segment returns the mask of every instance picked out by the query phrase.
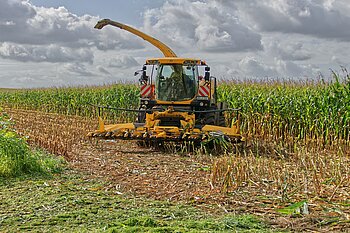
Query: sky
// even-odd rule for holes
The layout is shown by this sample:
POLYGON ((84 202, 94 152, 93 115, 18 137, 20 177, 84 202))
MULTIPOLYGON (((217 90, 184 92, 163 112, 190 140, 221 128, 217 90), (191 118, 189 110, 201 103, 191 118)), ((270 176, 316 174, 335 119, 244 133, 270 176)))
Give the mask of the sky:
POLYGON ((141 68, 147 58, 163 56, 158 49, 128 32, 109 26, 99 30, 93 28, 98 20, 108 18, 134 27, 162 41, 175 51, 178 56, 204 59, 211 67, 211 75, 221 79, 281 79, 306 80, 323 78, 328 79, 331 75, 331 69, 340 73, 341 67, 350 68, 350 5, 348 0, 215 0, 131 0, 127 1, 117 0, 69 0, 0 0, 0 88, 23 88, 98 85, 119 82, 132 82, 138 80, 133 75, 135 71, 141 68))

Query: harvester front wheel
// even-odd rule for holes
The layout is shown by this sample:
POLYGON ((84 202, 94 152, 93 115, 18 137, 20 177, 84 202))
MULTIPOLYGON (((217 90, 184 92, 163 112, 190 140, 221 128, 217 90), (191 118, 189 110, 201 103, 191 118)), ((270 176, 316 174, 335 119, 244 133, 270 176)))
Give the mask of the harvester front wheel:
POLYGON ((217 125, 219 126, 226 127, 226 123, 225 116, 224 117, 223 113, 219 113, 218 117, 217 118, 217 125))
POLYGON ((204 118, 205 119, 204 122, 205 125, 213 125, 225 127, 226 126, 225 117, 222 113, 207 113, 204 118))
POLYGON ((144 123, 146 118, 146 113, 144 112, 139 112, 137 116, 137 123, 144 123))

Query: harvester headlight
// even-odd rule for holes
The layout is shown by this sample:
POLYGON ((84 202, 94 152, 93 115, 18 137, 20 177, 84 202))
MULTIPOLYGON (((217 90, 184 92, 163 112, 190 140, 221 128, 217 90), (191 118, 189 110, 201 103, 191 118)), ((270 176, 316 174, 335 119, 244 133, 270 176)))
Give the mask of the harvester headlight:
POLYGON ((145 103, 143 104, 148 105, 149 102, 147 100, 143 102, 145 103))
POLYGON ((204 103, 202 102, 199 103, 200 106, 204 106, 204 103))

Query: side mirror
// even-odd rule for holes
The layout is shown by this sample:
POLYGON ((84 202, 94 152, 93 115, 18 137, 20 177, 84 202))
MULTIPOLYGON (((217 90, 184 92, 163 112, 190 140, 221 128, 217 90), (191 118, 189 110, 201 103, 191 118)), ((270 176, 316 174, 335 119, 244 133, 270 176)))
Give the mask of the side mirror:
POLYGON ((138 74, 143 70, 138 70, 134 72, 134 76, 140 75, 138 74))
POLYGON ((205 81, 209 81, 210 79, 210 73, 209 72, 205 72, 205 76, 204 77, 205 81))
POLYGON ((146 66, 143 66, 141 70, 139 70, 135 71, 134 76, 136 76, 140 74, 140 72, 142 72, 142 76, 146 76, 146 68, 147 70, 146 66))
POLYGON ((142 66, 144 67, 142 69, 135 72, 134 74, 135 76, 139 74, 141 73, 139 72, 142 72, 141 76, 139 80, 140 83, 143 84, 147 84, 148 80, 148 77, 146 73, 146 66, 142 66))
POLYGON ((146 74, 146 71, 143 71, 142 74, 141 79, 146 80, 147 82, 148 78, 146 74))
POLYGON ((147 83, 148 81, 148 77, 146 73, 146 68, 147 70, 146 66, 143 66, 142 71, 141 79, 147 83))
POLYGON ((205 81, 209 81, 210 79, 210 67, 206 66, 205 69, 205 76, 204 77, 205 81))

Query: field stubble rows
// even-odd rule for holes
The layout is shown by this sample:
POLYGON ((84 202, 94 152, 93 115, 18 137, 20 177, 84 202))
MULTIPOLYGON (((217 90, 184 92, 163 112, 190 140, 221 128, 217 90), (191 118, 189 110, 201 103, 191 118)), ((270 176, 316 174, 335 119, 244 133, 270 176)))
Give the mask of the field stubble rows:
POLYGON ((211 203, 218 207, 215 211, 221 212, 252 213, 266 217, 280 226, 284 226, 316 229, 320 228, 338 230, 349 227, 350 212, 349 207, 350 168, 349 151, 338 150, 333 147, 326 148, 301 146, 292 152, 270 140, 256 138, 251 140, 243 151, 218 157, 196 154, 171 154, 137 147, 133 142, 91 141, 86 139, 85 134, 96 126, 96 122, 82 117, 67 116, 24 110, 6 109, 16 123, 15 127, 20 134, 28 136, 28 141, 53 153, 65 156, 72 168, 80 170, 90 176, 106 179, 114 184, 110 188, 116 189, 122 193, 127 192, 136 195, 141 195, 157 199, 183 201, 199 205, 211 203), (310 214, 300 219, 282 216, 275 211, 302 200, 307 201, 310 214))

